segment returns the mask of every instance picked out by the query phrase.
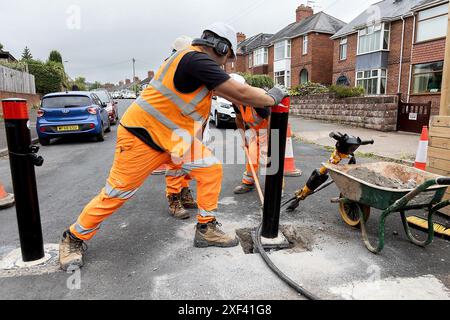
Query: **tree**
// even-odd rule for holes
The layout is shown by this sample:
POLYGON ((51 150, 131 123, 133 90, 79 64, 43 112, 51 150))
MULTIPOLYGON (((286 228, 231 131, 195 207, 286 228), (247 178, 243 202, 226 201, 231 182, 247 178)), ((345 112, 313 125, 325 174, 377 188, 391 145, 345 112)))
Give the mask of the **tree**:
POLYGON ((41 61, 35 60, 27 60, 27 62, 30 74, 34 75, 35 79, 36 89, 37 92, 44 95, 50 93, 62 91, 63 89, 66 75, 61 65, 53 62, 49 62, 45 63, 41 61))
POLYGON ((86 91, 87 89, 86 82, 86 78, 82 77, 77 77, 74 82, 73 84, 77 87, 79 91, 86 91))
POLYGON ((54 50, 50 52, 49 59, 47 60, 54 62, 62 64, 63 62, 61 54, 56 50, 54 50))
POLYGON ((90 90, 94 90, 98 89, 102 87, 102 85, 99 81, 95 81, 90 87, 90 90))
POLYGON ((33 58, 33 57, 29 48, 27 47, 26 46, 22 54, 22 60, 32 60, 33 58))
POLYGON ((2 51, 4 47, 2 43, 0 43, 0 53, 2 51))

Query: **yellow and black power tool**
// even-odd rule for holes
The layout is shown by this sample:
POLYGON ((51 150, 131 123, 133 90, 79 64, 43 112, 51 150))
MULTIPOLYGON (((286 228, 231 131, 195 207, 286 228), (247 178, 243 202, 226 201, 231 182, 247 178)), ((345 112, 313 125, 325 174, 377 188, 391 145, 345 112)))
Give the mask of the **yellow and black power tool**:
MULTIPOLYGON (((345 159, 349 159, 349 164, 356 164, 356 158, 354 154, 360 146, 374 144, 374 140, 363 141, 361 138, 337 132, 330 133, 330 137, 337 141, 336 145, 331 157, 327 162, 336 165, 340 163, 345 159)), ((312 174, 305 186, 297 191, 294 196, 283 203, 282 207, 288 206, 286 211, 293 211, 298 208, 300 202, 304 200, 311 195, 316 193, 324 189, 333 183, 333 181, 327 182, 329 178, 328 171, 323 165, 320 169, 316 169, 312 174)))

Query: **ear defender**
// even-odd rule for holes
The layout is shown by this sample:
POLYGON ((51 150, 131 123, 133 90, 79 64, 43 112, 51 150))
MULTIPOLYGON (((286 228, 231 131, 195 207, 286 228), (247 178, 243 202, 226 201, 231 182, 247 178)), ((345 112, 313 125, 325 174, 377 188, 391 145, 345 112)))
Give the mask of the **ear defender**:
POLYGON ((228 54, 230 47, 226 41, 217 38, 212 36, 210 36, 200 39, 195 39, 192 44, 195 45, 202 45, 207 46, 213 48, 216 53, 220 56, 224 56, 228 54))

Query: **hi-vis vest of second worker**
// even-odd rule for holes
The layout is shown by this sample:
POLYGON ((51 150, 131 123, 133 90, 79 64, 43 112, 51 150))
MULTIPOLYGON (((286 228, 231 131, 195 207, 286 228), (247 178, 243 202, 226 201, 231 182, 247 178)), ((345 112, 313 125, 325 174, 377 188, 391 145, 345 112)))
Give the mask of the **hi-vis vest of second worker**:
POLYGON ((267 129, 268 125, 268 119, 263 118, 259 116, 255 109, 249 106, 244 106, 240 105, 239 108, 241 114, 244 122, 250 127, 250 129, 256 130, 267 129))
POLYGON ((155 144, 163 150, 170 153, 174 156, 182 158, 188 153, 195 139, 201 141, 203 128, 209 117, 213 93, 204 85, 192 93, 186 94, 180 92, 175 88, 174 79, 177 68, 183 57, 190 52, 196 51, 200 52, 199 48, 191 46, 187 49, 176 53, 161 66, 150 84, 128 110, 122 119, 121 123, 125 128, 132 129, 140 128, 146 130, 155 144))

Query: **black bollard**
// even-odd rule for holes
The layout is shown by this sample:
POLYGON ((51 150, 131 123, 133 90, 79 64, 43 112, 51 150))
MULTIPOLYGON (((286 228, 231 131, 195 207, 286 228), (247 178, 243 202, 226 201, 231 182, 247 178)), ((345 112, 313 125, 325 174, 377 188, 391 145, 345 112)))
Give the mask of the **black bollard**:
POLYGON ((31 146, 31 138, 29 126, 29 119, 26 99, 6 99, 2 100, 3 110, 9 153, 11 172, 16 203, 16 209, 18 224, 22 256, 24 262, 30 262, 42 259, 45 257, 37 191, 36 179, 34 166, 41 166, 43 162, 43 158, 36 155, 39 148, 35 146, 31 146))
POLYGON ((269 163, 267 165, 267 171, 276 171, 276 174, 267 174, 265 186, 265 194, 263 218, 262 233, 263 238, 274 239, 278 237, 279 229, 279 223, 281 207, 282 192, 283 186, 286 143, 289 117, 290 99, 287 98, 282 101, 281 105, 273 108, 270 123, 268 154, 269 163), (272 147, 274 144, 278 144, 278 155, 272 155, 272 147), (278 136, 276 140, 273 136, 273 132, 278 132, 278 136), (277 157, 278 157, 277 161, 272 161, 277 157))

